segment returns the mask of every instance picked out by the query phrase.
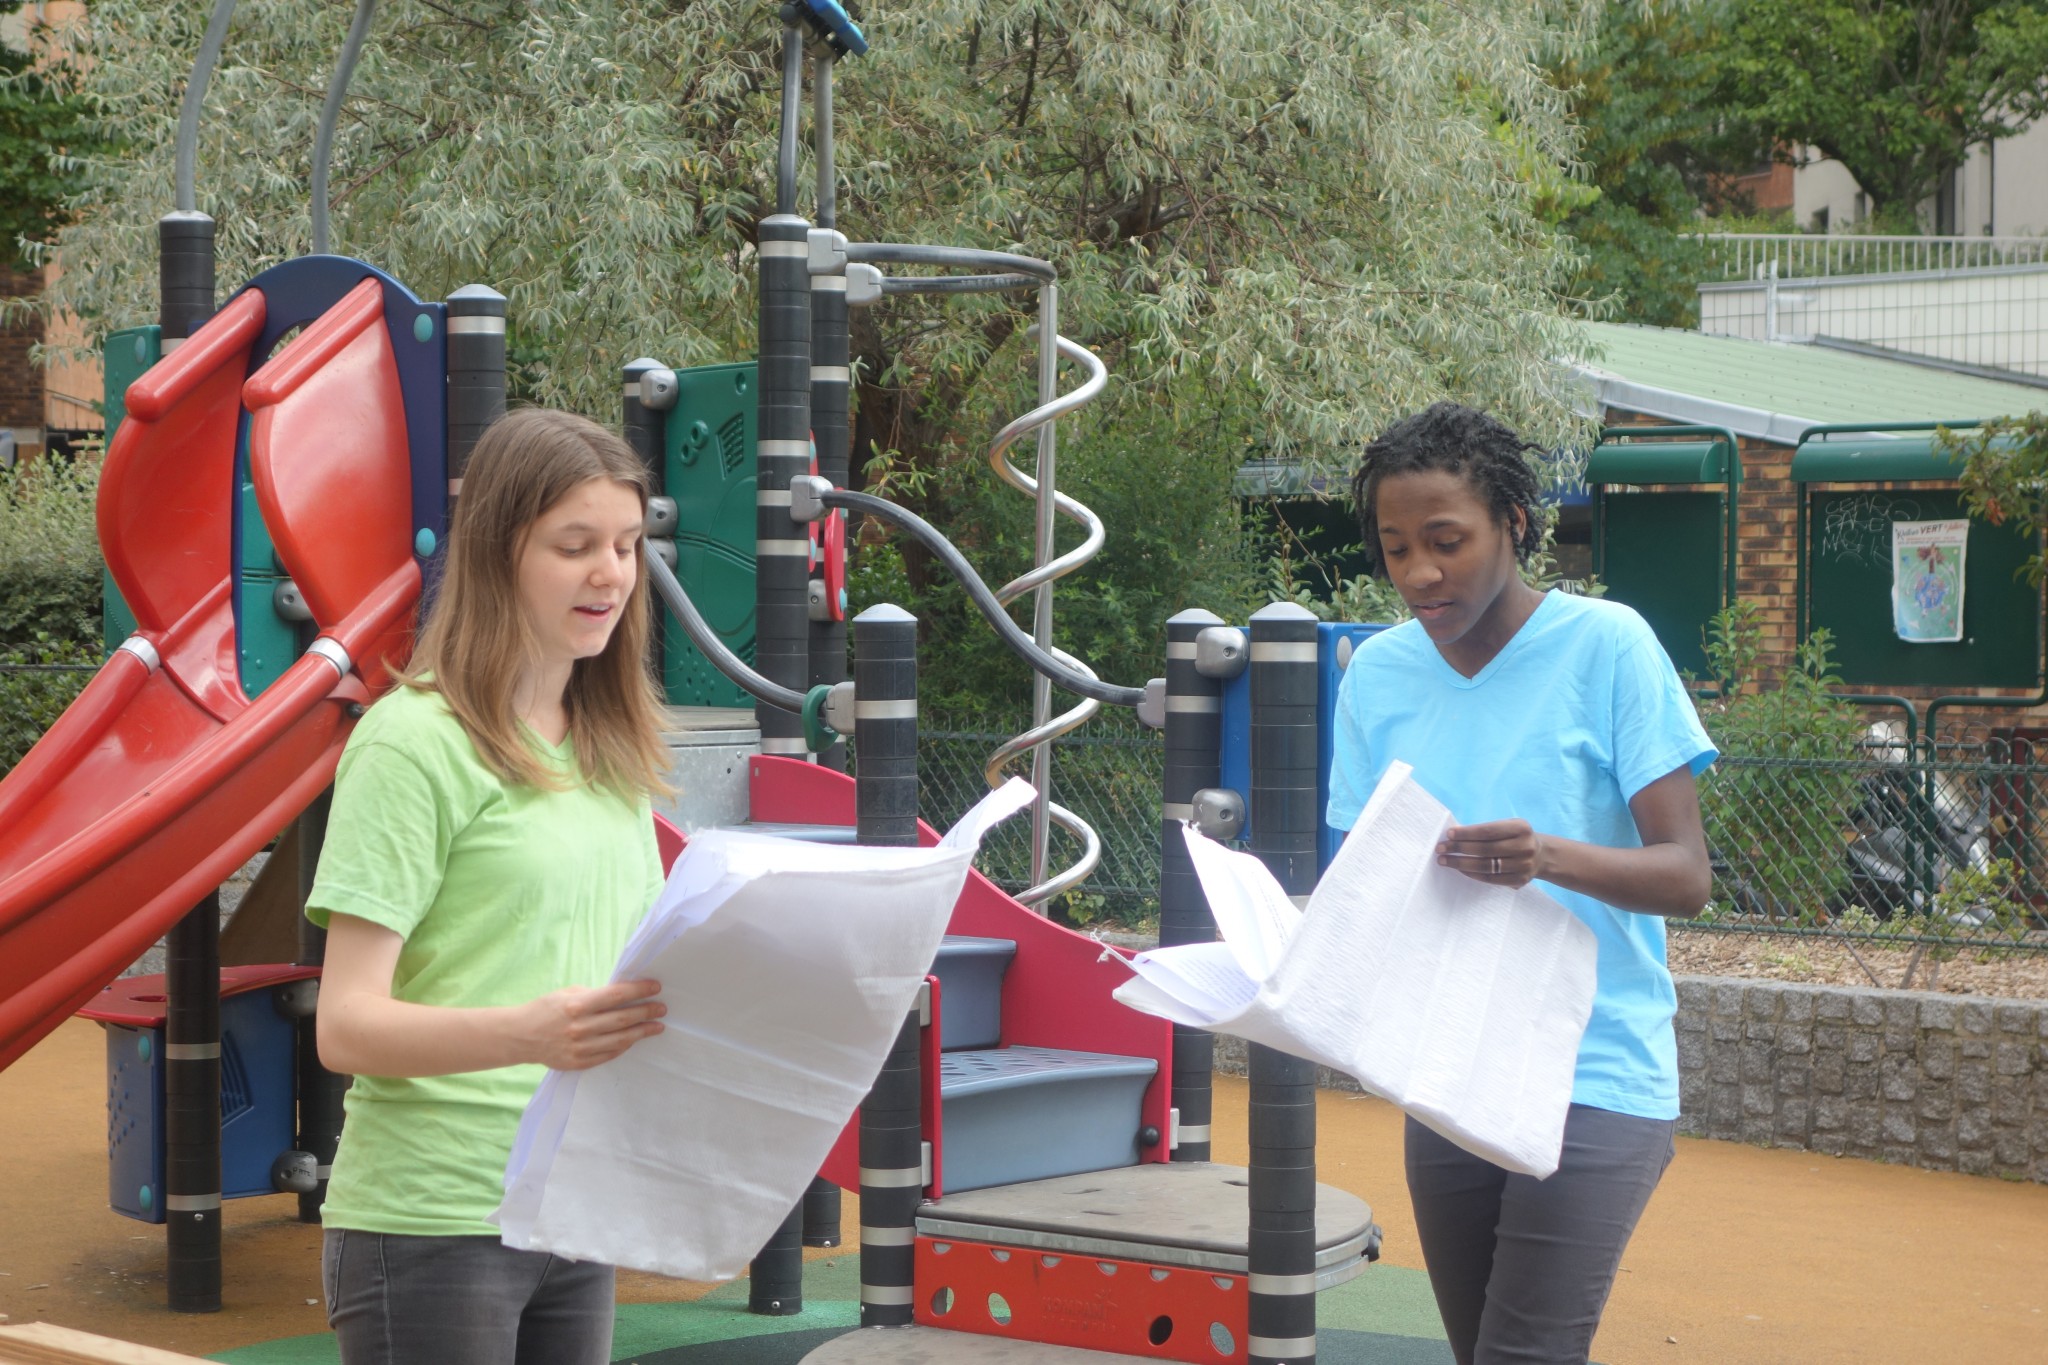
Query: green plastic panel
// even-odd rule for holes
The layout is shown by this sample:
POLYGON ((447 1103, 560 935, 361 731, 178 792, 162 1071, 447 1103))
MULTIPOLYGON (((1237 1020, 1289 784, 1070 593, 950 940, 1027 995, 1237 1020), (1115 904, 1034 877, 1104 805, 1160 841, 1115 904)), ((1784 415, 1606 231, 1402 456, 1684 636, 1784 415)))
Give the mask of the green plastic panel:
POLYGON ((1729 452, 1725 441, 1646 441, 1606 442, 1596 447, 1589 458, 1583 480, 1589 485, 1640 484, 1724 484, 1728 482, 1729 452))
POLYGON ((1604 540, 1601 576, 1611 599, 1629 605, 1645 618, 1679 671, 1703 678, 1708 671, 1702 643, 1704 628, 1723 605, 1725 526, 1725 496, 1720 493, 1703 492, 1661 493, 1611 493, 1603 495, 1601 528, 1604 540))
POLYGON ((2016 574, 2036 546, 2034 536, 1972 520, 1965 559, 1964 640, 1955 643, 1911 644, 1899 640, 1893 630, 1891 552, 1892 522, 1962 518, 1966 515, 1961 493, 1949 489, 1817 492, 1810 495, 1807 535, 1808 629, 1823 627, 1831 631, 1843 681, 1858 687, 2034 687, 2038 682, 2043 620, 2040 592, 2016 574))
MULTIPOLYGON (((756 365, 740 363, 679 370, 679 397, 666 422, 666 493, 678 504, 677 575, 705 619, 735 653, 751 664, 755 641, 756 448, 757 420, 756 365)), ((752 707, 752 698, 714 669, 672 621, 664 629, 664 681, 671 704, 752 707)))
MULTIPOLYGON (((125 396, 127 388, 161 357, 160 327, 153 325, 120 330, 109 334, 103 346, 103 407, 106 440, 110 442, 125 417, 125 396)), ((134 632, 137 624, 109 574, 103 567, 103 640, 108 655, 134 632)))
POLYGON ((277 614, 273 594, 277 583, 286 576, 277 560, 275 549, 261 515, 249 468, 246 421, 238 440, 237 475, 239 562, 242 569, 235 586, 237 654, 241 685, 246 695, 253 699, 282 677, 302 652, 297 625, 277 614))
POLYGON ((1795 482, 1953 481, 1959 477, 1961 466, 1934 448, 1932 432, 1891 438, 1830 439, 1802 444, 1795 453, 1789 477, 1795 482))

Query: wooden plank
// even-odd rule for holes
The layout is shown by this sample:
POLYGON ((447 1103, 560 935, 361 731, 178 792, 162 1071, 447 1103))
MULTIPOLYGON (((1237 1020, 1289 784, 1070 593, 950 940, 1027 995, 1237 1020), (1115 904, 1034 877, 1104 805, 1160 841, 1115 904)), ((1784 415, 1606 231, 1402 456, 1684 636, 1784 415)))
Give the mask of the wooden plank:
POLYGON ((203 1365, 201 1358, 108 1338, 47 1323, 34 1323, 0 1327, 0 1361, 8 1365, 203 1365))

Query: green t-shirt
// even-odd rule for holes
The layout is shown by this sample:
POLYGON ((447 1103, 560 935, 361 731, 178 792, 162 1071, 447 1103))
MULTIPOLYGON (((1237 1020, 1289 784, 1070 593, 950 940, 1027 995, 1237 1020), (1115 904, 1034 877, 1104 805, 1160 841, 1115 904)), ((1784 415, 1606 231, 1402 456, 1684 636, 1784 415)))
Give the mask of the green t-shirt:
MULTIPOLYGON (((401 686, 375 704, 355 729, 340 760, 329 824, 306 914, 324 928, 331 913, 347 914, 389 928, 405 939, 391 984, 394 998, 431 1006, 477 1007, 519 1004, 568 985, 601 986, 663 881, 649 806, 583 783, 561 792, 508 784, 484 765, 465 731, 438 695, 401 686)), ((429 1078, 356 1077, 345 1100, 345 1123, 323 1213, 326 1226, 411 1235, 497 1235, 485 1218, 501 1200, 503 1173, 521 1114, 545 1072, 532 1064, 429 1078)), ((577 771, 571 742, 552 748, 534 736, 535 747, 564 774, 577 771)))

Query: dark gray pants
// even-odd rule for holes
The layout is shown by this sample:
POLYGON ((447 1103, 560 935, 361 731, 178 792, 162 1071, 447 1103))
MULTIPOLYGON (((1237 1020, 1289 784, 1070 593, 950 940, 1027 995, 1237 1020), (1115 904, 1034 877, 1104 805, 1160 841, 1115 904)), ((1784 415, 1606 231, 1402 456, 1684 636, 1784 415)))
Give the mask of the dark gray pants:
POLYGON ((323 1280, 330 1324, 336 1333, 345 1365, 609 1365, 614 1315, 614 1272, 610 1266, 565 1260, 548 1254, 507 1248, 495 1238, 391 1235, 329 1228, 324 1235, 323 1280))
POLYGON ((1545 1180, 1507 1171, 1461 1149, 1412 1119, 1406 1123, 1406 1169, 1423 1255, 1451 1347, 1459 1365, 1499 1365, 1503 1362, 1584 1365, 1628 1239, 1674 1153, 1675 1121, 1647 1119, 1574 1104, 1568 1112, 1559 1169, 1545 1180))

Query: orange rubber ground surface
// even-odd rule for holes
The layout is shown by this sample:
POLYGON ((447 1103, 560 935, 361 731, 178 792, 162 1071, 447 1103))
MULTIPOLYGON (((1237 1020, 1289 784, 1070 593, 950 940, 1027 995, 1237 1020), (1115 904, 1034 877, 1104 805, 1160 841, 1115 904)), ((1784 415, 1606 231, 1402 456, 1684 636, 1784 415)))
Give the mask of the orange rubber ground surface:
MULTIPOLYGON (((2048 1362, 2048 1188, 1681 1138, 1679 1152, 1630 1249, 1593 1356, 1607 1365, 1695 1362, 2048 1362)), ((44 1320, 198 1355, 321 1330, 317 1229, 296 1223, 294 1200, 234 1200, 226 1212, 224 1312, 200 1318, 163 1311, 162 1233, 107 1211, 103 1053, 98 1027, 72 1020, 0 1077, 0 1312, 15 1322, 44 1320)), ((1377 1100, 1331 1093, 1321 1097, 1319 1176, 1369 1199, 1385 1229, 1389 1264, 1420 1267, 1400 1175, 1398 1113, 1377 1100)), ((1215 1119, 1219 1160, 1244 1160, 1245 1086, 1222 1077, 1215 1119)), ((711 1288, 625 1274, 621 1300, 693 1299, 711 1288)), ((847 1200, 845 1226, 857 1227, 857 1209, 847 1200)))

